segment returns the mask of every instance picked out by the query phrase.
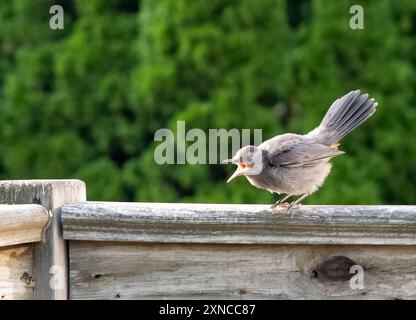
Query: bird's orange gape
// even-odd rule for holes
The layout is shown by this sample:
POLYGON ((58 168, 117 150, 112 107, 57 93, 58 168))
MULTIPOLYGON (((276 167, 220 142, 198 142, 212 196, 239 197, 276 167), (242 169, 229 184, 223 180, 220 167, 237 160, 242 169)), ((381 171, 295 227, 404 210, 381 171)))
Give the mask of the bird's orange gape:
POLYGON ((237 166, 238 166, 236 170, 233 174, 227 181, 227 183, 228 183, 236 177, 245 174, 250 168, 251 167, 243 163, 238 163, 237 166))

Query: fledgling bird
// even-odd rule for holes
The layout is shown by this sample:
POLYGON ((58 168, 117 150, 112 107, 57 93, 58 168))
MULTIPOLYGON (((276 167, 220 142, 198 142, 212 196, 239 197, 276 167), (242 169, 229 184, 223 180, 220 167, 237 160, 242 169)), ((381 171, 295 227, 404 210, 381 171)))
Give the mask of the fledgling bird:
POLYGON ((360 90, 350 92, 334 102, 329 109, 318 127, 304 135, 289 133, 276 136, 264 142, 258 146, 246 146, 240 149, 232 159, 227 160, 223 163, 232 163, 238 166, 234 173, 227 182, 238 176, 244 175, 253 186, 267 190, 273 193, 284 194, 283 198, 277 201, 271 208, 286 207, 288 212, 321 186, 331 170, 331 164, 328 160, 345 152, 338 150, 339 141, 346 135, 366 120, 376 111, 377 103, 373 98, 369 99, 368 94, 360 94, 360 90), (301 197, 289 204, 284 203, 288 198, 296 195, 301 197))

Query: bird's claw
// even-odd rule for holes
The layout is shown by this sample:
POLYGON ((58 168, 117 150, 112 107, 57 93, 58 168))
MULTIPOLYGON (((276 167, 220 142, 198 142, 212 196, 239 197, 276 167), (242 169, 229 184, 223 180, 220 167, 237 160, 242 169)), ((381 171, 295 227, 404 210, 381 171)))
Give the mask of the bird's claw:
POLYGON ((286 213, 289 214, 293 208, 297 207, 301 204, 293 202, 291 203, 285 202, 283 203, 277 203, 271 206, 271 208, 273 212, 280 211, 279 209, 286 209, 286 213))
POLYGON ((278 211, 280 209, 287 208, 291 205, 287 202, 283 202, 285 203, 277 203, 271 206, 272 211, 278 211))
POLYGON ((288 203, 282 203, 278 202, 274 204, 271 206, 271 209, 273 209, 284 206, 288 203))
POLYGON ((293 208, 295 208, 301 206, 301 205, 300 203, 292 202, 287 208, 287 213, 289 214, 293 208))

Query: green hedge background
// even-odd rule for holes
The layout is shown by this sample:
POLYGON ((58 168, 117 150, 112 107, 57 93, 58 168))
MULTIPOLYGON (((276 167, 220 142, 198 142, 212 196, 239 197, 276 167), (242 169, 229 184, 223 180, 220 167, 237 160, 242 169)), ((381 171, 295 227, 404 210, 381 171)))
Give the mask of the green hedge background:
POLYGON ((229 184, 224 183, 234 168, 223 165, 157 165, 152 158, 156 144, 153 140, 155 130, 165 127, 175 129, 177 120, 185 120, 187 129, 200 128, 207 132, 209 128, 263 128, 263 140, 285 132, 306 133, 317 125, 332 101, 351 90, 361 88, 380 102, 375 116, 343 140, 341 147, 347 154, 333 160, 334 167, 325 185, 305 202, 324 204, 415 204, 416 160, 416 2, 412 0, 392 1, 383 0, 360 1, 365 13, 365 30, 351 30, 349 8, 358 1, 211 0, 207 1, 175 0, 81 0, 75 1, 39 0, 1 1, 0 11, 0 179, 57 178, 79 178, 87 182, 89 200, 249 203, 270 203, 277 197, 253 187, 242 177, 229 184), (65 13, 65 29, 51 31, 49 8, 55 4, 63 5, 65 13))

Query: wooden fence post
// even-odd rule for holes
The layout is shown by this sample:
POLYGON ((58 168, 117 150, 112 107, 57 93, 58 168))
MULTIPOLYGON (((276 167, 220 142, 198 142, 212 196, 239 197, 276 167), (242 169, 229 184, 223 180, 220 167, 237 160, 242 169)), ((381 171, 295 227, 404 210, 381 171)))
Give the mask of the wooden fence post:
POLYGON ((63 300, 68 299, 68 258, 66 241, 62 237, 62 231, 60 221, 60 209, 62 205, 69 203, 84 201, 86 200, 86 190, 84 182, 77 180, 11 180, 7 181, 0 181, 0 204, 40 204, 48 210, 50 216, 50 220, 46 228, 44 238, 42 242, 35 245, 34 255, 34 271, 35 287, 33 299, 42 299, 63 300))

